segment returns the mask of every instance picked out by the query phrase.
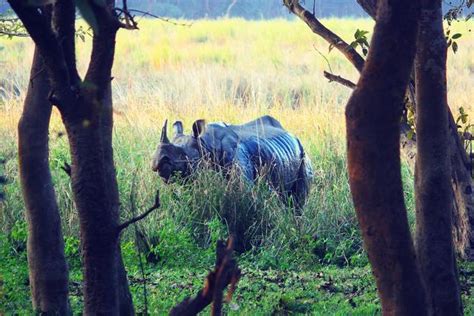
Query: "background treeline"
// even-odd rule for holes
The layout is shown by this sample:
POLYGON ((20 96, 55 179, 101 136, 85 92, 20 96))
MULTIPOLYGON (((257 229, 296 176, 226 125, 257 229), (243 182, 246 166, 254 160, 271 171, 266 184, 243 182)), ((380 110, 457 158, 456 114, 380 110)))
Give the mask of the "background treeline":
MULTIPOLYGON (((208 18, 233 17, 239 17, 247 19, 267 19, 283 17, 284 18, 292 18, 288 11, 283 5, 281 0, 128 0, 129 8, 148 12, 152 14, 167 17, 191 19, 208 18)), ((306 0, 304 4, 306 8, 312 10, 314 6, 317 17, 368 17, 355 0, 332 0, 328 1, 320 0, 306 0)), ((443 6, 445 12, 463 0, 445 0, 443 6)), ((6 0, 0 0, 0 14, 7 12, 9 8, 6 0)))
MULTIPOLYGON (((193 19, 206 17, 211 18, 216 18, 224 16, 237 17, 241 17, 249 19, 265 19, 279 17, 289 17, 288 10, 283 7, 281 0, 182 0, 129 0, 129 7, 154 13, 162 16, 181 17, 189 19, 193 19)), ((332 0, 330 1, 316 0, 315 4, 317 12, 321 12, 323 16, 364 16, 364 12, 361 10, 356 1, 350 0, 332 0)), ((312 7, 314 1, 307 1, 307 6, 312 7)))
MULTIPOLYGON (((225 16, 236 17, 242 17, 248 19, 266 19, 280 17, 290 17, 288 10, 283 7, 281 0, 180 0, 129 0, 128 3, 130 8, 146 11, 156 15, 178 18, 194 19, 203 18, 217 18, 225 16)), ((315 5, 316 11, 322 13, 319 15, 324 17, 337 16, 354 16, 359 17, 365 15, 355 0, 334 0, 328 1, 316 0, 315 5)), ((6 12, 9 8, 6 0, 0 0, 0 13, 6 12)), ((308 8, 313 6, 313 1, 308 0, 306 4, 308 8)))

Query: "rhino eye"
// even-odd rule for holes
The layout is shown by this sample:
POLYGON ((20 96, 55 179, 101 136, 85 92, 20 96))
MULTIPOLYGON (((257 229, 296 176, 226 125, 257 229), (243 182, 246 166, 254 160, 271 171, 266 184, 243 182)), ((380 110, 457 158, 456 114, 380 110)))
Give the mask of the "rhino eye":
POLYGON ((161 158, 158 165, 161 166, 165 164, 171 164, 171 161, 169 157, 167 156, 165 156, 161 158))

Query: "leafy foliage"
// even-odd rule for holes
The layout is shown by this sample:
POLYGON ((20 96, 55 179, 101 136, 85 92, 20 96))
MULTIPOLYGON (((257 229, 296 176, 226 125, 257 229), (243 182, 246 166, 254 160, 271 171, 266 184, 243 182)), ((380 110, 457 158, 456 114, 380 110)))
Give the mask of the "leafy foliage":
POLYGON ((355 40, 351 42, 351 46, 356 49, 360 47, 364 56, 368 55, 368 50, 370 46, 368 40, 367 36, 369 33, 368 31, 357 29, 355 33, 354 34, 354 38, 355 40))

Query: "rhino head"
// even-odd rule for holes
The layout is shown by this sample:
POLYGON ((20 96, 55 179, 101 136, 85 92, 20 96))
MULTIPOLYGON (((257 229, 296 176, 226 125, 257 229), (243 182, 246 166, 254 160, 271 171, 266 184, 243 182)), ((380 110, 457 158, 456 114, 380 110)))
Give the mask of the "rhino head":
POLYGON ((174 134, 171 142, 167 135, 167 119, 162 129, 160 140, 152 160, 152 170, 155 172, 167 183, 175 176, 188 177, 192 172, 194 167, 202 156, 202 150, 200 140, 200 136, 205 132, 205 120, 198 120, 194 122, 192 128, 193 132, 190 136, 183 133, 183 125, 181 121, 176 121, 173 125, 174 134))

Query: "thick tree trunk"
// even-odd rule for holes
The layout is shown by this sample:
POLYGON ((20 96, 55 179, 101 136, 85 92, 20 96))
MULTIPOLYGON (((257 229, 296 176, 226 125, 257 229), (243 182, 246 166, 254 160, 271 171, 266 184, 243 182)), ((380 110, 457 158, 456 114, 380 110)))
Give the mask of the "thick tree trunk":
POLYGON ((62 315, 70 314, 68 299, 68 269, 64 254, 64 243, 61 228, 61 221, 49 167, 48 130, 52 107, 48 100, 49 86, 47 76, 40 54, 35 50, 28 89, 24 105, 23 113, 18 126, 19 163, 20 177, 29 228, 27 249, 28 255, 29 273, 33 307, 37 312, 62 315))
MULTIPOLYGON (((454 197, 453 219, 452 226, 453 238, 456 252, 460 257, 470 260, 474 260, 474 204, 473 183, 470 166, 465 150, 462 145, 459 137, 454 119, 450 109, 448 107, 448 117, 450 129, 451 164, 452 172, 451 180, 454 197)), ((413 171, 414 163, 410 158, 417 154, 411 141, 407 138, 407 134, 402 134, 402 144, 403 152, 413 171)), ((377 4, 380 0, 356 0, 361 6, 372 18, 376 19, 375 15, 377 4)))
POLYGON ((442 9, 441 0, 421 0, 422 6, 417 45, 417 54, 415 63, 417 100, 417 122, 416 126, 417 138, 417 148, 415 178, 416 208, 416 245, 418 260, 426 290, 429 315, 462 315, 459 286, 457 278, 457 270, 451 230, 453 201, 451 179, 448 112, 446 78, 446 69, 447 47, 443 29, 442 9))
POLYGON ((75 204, 79 214, 84 263, 84 311, 86 315, 105 314, 118 315, 118 276, 119 246, 117 229, 119 220, 113 204, 109 199, 110 185, 107 181, 107 176, 104 155, 103 142, 98 117, 88 119, 69 121, 65 122, 69 138, 72 161, 71 177, 75 204))
POLYGON ((414 247, 410 233, 404 201, 401 177, 400 148, 400 122, 403 100, 414 60, 419 8, 417 1, 406 0, 394 1, 380 1, 375 29, 368 58, 358 84, 349 101, 346 109, 348 168, 351 191, 363 239, 377 284, 378 293, 381 300, 383 315, 426 315, 425 294, 416 260, 414 247))

